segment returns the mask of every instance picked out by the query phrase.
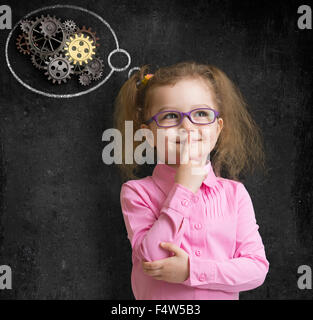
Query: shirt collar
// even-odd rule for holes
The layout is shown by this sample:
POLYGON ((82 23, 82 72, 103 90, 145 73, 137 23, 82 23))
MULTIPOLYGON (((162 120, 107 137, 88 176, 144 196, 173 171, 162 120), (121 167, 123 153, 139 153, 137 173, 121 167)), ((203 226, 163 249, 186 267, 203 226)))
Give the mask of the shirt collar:
MULTIPOLYGON (((155 182, 160 188, 162 190, 167 194, 170 190, 175 181, 175 179, 176 169, 166 164, 162 163, 158 163, 155 167, 152 174, 152 178, 155 182)), ((217 178, 213 170, 213 168, 210 160, 205 166, 208 170, 208 175, 204 181, 203 182, 206 186, 211 187, 215 186, 217 182, 217 178)))

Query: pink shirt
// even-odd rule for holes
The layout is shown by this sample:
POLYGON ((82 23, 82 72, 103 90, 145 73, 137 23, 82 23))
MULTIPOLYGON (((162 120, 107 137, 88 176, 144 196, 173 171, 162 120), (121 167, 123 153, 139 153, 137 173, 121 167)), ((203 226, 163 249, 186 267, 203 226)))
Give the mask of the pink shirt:
POLYGON ((210 172, 196 194, 174 181, 176 169, 164 164, 157 164, 152 175, 138 180, 130 180, 122 185, 120 197, 124 221, 132 249, 132 267, 131 281, 133 293, 137 300, 213 300, 239 299, 239 292, 253 289, 261 285, 264 281, 269 268, 269 263, 266 258, 264 247, 259 233, 252 202, 248 192, 242 183, 216 176, 210 161, 206 166, 210 172), (142 267, 142 261, 152 261, 166 258, 171 256, 170 252, 160 247, 160 242, 172 242, 187 252, 189 256, 190 276, 183 283, 171 283, 156 279, 144 273, 142 267))

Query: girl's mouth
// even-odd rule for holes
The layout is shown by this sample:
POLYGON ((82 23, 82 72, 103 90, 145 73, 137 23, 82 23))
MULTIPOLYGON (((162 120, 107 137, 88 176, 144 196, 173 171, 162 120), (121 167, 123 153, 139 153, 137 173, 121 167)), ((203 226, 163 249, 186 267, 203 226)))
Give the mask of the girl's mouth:
MULTIPOLYGON (((184 141, 176 141, 176 144, 180 144, 180 143, 184 144, 186 142, 184 141)), ((192 140, 191 143, 193 143, 198 142, 203 140, 192 140)))

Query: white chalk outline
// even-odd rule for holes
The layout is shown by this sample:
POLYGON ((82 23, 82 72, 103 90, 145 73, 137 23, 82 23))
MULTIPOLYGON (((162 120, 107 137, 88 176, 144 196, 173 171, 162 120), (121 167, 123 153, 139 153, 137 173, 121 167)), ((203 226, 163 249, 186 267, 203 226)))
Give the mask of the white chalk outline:
POLYGON ((108 56, 108 63, 112 70, 117 71, 123 71, 128 68, 129 64, 130 66, 131 61, 130 54, 129 56, 128 52, 123 49, 118 49, 120 48, 113 50, 108 56), (127 64, 124 68, 118 68, 114 67, 111 63, 111 56, 115 53, 117 52, 122 52, 126 54, 124 55, 126 55, 128 59, 128 63, 127 64))
POLYGON ((70 98, 84 95, 95 90, 105 83, 110 77, 114 71, 123 71, 129 66, 131 62, 131 58, 129 54, 124 50, 119 48, 118 41, 114 31, 106 21, 102 17, 95 13, 91 11, 81 7, 73 5, 61 5, 57 5, 49 6, 38 9, 31 12, 26 15, 21 19, 17 22, 7 37, 5 49, 5 54, 7 65, 11 72, 18 82, 31 91, 48 97, 55 98, 70 98), (95 86, 84 91, 79 92, 74 94, 57 94, 49 93, 35 89, 21 80, 16 74, 12 68, 8 56, 8 48, 9 42, 14 31, 21 21, 41 11, 52 9, 57 9, 59 8, 66 8, 79 10, 90 14, 94 16, 107 26, 111 32, 114 38, 116 45, 117 49, 113 50, 108 57, 108 63, 111 68, 111 71, 108 76, 95 86), (112 52, 116 52, 116 51, 125 53, 128 58, 128 63, 126 67, 122 68, 114 68, 109 60, 110 55, 111 56, 112 52))
POLYGON ((134 70, 140 70, 140 68, 138 67, 134 67, 130 69, 128 73, 128 77, 129 79, 131 75, 134 70))

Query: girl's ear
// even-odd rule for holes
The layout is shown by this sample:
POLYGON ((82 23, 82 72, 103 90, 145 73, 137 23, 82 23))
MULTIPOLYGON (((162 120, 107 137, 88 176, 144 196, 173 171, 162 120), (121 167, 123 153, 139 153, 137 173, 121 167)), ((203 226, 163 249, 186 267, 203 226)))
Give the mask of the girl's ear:
POLYGON ((223 128, 223 119, 222 118, 218 118, 218 136, 219 136, 223 128))

